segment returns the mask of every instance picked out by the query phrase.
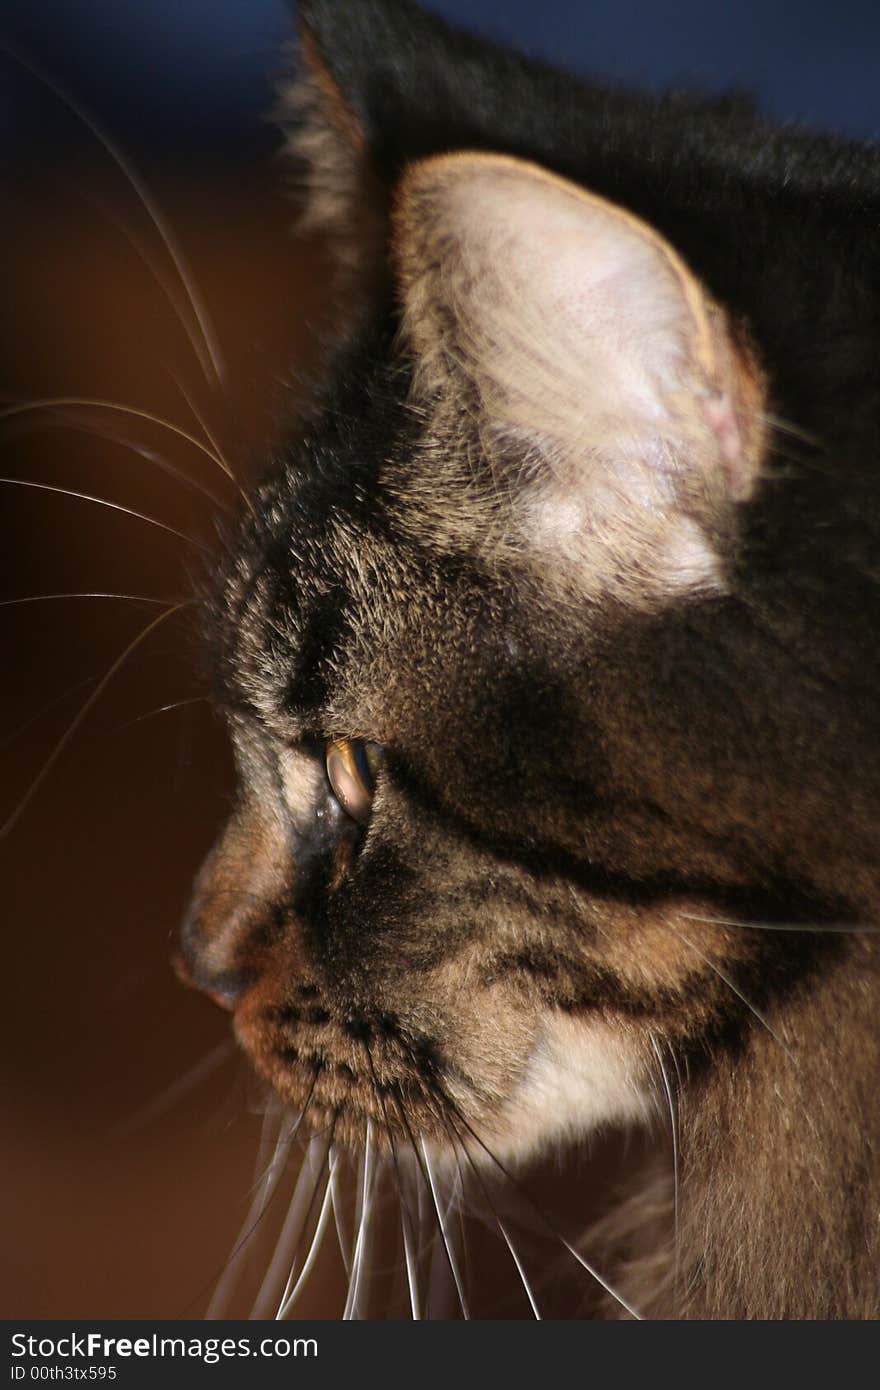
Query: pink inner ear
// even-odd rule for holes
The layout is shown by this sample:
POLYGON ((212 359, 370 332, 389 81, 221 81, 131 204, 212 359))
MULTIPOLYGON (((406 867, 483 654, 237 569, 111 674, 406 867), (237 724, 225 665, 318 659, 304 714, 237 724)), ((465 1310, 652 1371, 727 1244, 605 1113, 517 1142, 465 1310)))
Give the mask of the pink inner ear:
POLYGON ((729 392, 725 391, 716 396, 702 402, 702 411, 704 420, 716 438, 726 470, 729 495, 734 500, 741 500, 747 496, 750 489, 748 468, 744 455, 743 441, 733 401, 729 392))

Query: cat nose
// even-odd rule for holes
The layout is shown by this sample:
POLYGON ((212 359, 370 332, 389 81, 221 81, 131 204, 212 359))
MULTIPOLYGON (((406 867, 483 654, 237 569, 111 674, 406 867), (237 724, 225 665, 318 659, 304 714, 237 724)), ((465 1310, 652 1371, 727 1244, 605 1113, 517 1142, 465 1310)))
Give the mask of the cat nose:
POLYGON ((189 909, 179 930, 174 966, 183 982, 206 993, 219 1006, 231 1011, 258 977, 261 954, 266 939, 267 927, 286 869, 285 845, 267 832, 264 826, 240 810, 232 819, 220 839, 208 855, 198 875, 189 909))
POLYGON ((234 920, 225 924, 225 929, 219 934, 208 927, 198 893, 179 928, 177 948, 173 957, 173 966, 178 977, 186 984, 204 993, 221 1008, 232 1011, 254 978, 254 971, 247 969, 230 946, 240 938, 236 928, 240 924, 234 920))

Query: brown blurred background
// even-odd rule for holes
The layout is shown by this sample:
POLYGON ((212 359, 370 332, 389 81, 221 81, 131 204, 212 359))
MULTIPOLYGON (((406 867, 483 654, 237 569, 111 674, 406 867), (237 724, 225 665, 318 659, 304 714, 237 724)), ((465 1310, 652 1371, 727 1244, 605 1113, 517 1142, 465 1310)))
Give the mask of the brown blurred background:
MULTIPOLYGON (((0 1305, 5 1316, 166 1315, 202 1310, 205 1284, 228 1256, 250 1187, 260 1127, 259 1105, 231 1051, 215 1051, 228 1036, 228 1019, 178 985, 169 968, 169 939, 186 900, 189 880, 221 822, 231 786, 227 753, 195 672, 193 625, 187 610, 172 616, 130 654, 0 845, 4 878, 3 1229, 0 1305), (195 1068, 190 1089, 174 1091, 195 1068)), ((227 369, 222 397, 209 388, 174 310, 145 263, 149 257, 182 305, 184 296, 159 238, 126 183, 99 152, 50 178, 22 177, 5 201, 0 389, 5 407, 52 398, 102 399, 156 414, 205 440, 184 391, 244 481, 263 463, 283 410, 282 377, 301 350, 315 271, 287 245, 289 214, 281 195, 249 171, 233 167, 227 181, 150 183, 209 303, 227 369)), ((9 414, 0 426, 3 475, 107 497, 213 546, 216 506, 196 489, 207 487, 234 510, 237 493, 211 459, 167 429, 119 411, 69 405, 9 414), (194 480, 185 487, 166 467, 194 480)), ((12 815, 102 675, 161 608, 119 600, 68 599, 0 608, 4 674, 0 722, 2 815, 12 815)), ((3 598, 92 590, 186 600, 205 559, 200 549, 133 517, 67 496, 4 484, 2 495, 3 598)))

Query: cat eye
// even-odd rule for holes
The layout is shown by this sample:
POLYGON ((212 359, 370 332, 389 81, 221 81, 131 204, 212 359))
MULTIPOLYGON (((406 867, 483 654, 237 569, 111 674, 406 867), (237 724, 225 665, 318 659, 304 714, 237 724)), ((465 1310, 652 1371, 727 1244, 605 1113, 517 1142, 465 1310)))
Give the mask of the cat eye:
POLYGON ((355 820, 365 825, 370 817, 375 787, 375 779, 383 754, 380 745, 373 742, 343 739, 327 741, 325 760, 328 779, 333 792, 343 809, 355 820))

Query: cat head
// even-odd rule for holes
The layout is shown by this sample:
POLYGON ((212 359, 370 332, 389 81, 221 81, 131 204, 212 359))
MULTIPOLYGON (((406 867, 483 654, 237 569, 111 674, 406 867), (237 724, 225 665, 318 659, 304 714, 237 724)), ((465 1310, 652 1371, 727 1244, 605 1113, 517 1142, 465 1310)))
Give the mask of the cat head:
POLYGON ((234 1010, 237 1036, 264 1078, 338 1137, 360 1143, 366 1128, 446 1148, 469 1133, 511 1153, 647 1112, 659 1046, 701 1056, 741 1041, 753 1018, 742 997, 767 1005, 816 963, 802 939, 743 929, 742 921, 822 921, 871 898, 875 827, 841 789, 877 782, 877 767, 841 725, 859 680, 858 637, 828 642, 859 574, 816 569, 819 542, 791 538, 791 512, 808 519, 823 499, 821 470, 782 474, 769 435, 776 413, 822 422, 825 397, 810 394, 815 372, 784 319, 761 335, 792 228, 750 182, 718 168, 724 148, 755 136, 712 108, 685 110, 594 92, 458 34, 400 1, 301 4, 304 70, 290 99, 292 148, 306 186, 306 222, 331 248, 334 307, 324 383, 309 426, 292 440, 256 493, 218 584, 211 625, 218 693, 235 748, 241 791, 228 827, 202 870, 181 940, 181 971, 234 1010), (666 150, 662 197, 651 160, 666 150), (696 170, 687 143, 711 150, 696 170))

